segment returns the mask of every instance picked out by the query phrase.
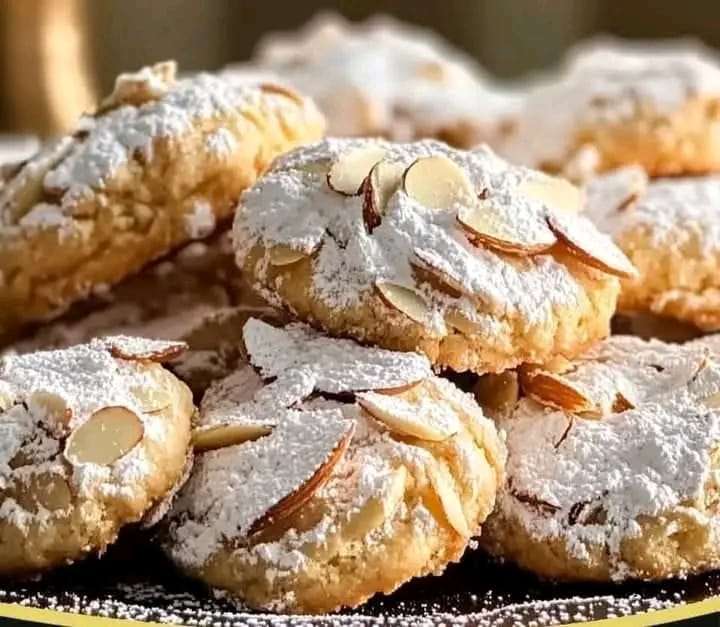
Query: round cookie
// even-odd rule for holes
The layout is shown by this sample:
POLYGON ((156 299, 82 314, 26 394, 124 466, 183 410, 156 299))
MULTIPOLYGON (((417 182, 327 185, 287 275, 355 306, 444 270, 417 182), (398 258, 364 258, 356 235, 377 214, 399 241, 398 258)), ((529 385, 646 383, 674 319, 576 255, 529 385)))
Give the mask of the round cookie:
POLYGON ((720 330, 720 280, 718 270, 720 266, 720 176, 658 179, 650 181, 639 167, 626 167, 598 177, 587 184, 587 216, 602 230, 610 234, 640 272, 636 277, 623 280, 618 306, 621 312, 629 314, 651 314, 694 325, 704 331, 720 330))
POLYGON ((162 63, 134 74, 118 76, 114 91, 93 114, 81 119, 75 132, 44 149, 29 160, 6 172, 0 193, 0 338, 11 336, 25 323, 57 316, 72 303, 125 278, 184 242, 210 235, 219 220, 229 217, 240 192, 254 181, 276 155, 300 143, 322 137, 324 120, 311 102, 282 87, 271 85, 238 87, 206 74, 175 81, 175 63, 162 63))
POLYGON ((404 25, 386 16, 374 18, 360 24, 353 24, 334 14, 322 14, 311 21, 296 34, 273 33, 260 42, 251 64, 231 66, 223 73, 232 80, 241 80, 266 73, 288 83, 314 99, 328 119, 328 134, 335 136, 381 136, 398 141, 435 137, 458 147, 469 148, 483 141, 496 141, 506 129, 518 105, 518 96, 489 83, 481 69, 473 61, 429 31, 404 25))
POLYGON ((506 138, 501 152, 511 161, 576 178, 630 164, 638 164, 654 176, 703 173, 720 170, 720 66, 710 52, 702 48, 659 43, 641 46, 616 43, 596 43, 576 50, 560 75, 543 82, 528 91, 513 128, 506 138))
POLYGON ((524 362, 546 363, 560 356, 572 357, 608 333, 608 324, 615 307, 619 284, 614 275, 633 276, 634 269, 613 243, 576 212, 582 201, 577 189, 561 180, 510 165, 485 148, 466 153, 432 141, 396 145, 379 140, 329 140, 300 148, 278 159, 268 173, 243 195, 235 217, 234 236, 238 263, 254 286, 270 302, 331 333, 392 349, 425 352, 434 364, 478 372, 501 371, 524 362))
POLYGON ((543 577, 558 580, 620 581, 628 579, 657 580, 720 568, 720 505, 717 498, 720 432, 720 366, 712 360, 706 347, 694 342, 681 345, 614 335, 558 374, 536 369, 522 369, 519 380, 526 396, 496 416, 497 426, 505 431, 508 450, 507 481, 498 498, 497 509, 484 526, 480 543, 492 553, 512 560, 543 577))
POLYGON ((471 397, 432 373, 428 360, 420 354, 392 352, 322 336, 301 324, 278 329, 251 318, 244 328, 245 344, 254 368, 248 365, 211 387, 202 402, 198 429, 193 434, 197 462, 168 519, 167 552, 184 572, 254 608, 295 613, 320 613, 358 605, 377 593, 389 593, 413 577, 442 572, 448 563, 457 560, 492 509, 497 488, 502 479, 505 451, 500 437, 471 397))
POLYGON ((32 576, 92 554, 102 553, 124 526, 143 520, 151 525, 167 508, 172 494, 186 478, 191 460, 190 451, 191 419, 194 409, 189 389, 158 363, 177 355, 185 345, 118 336, 67 349, 5 357, 0 360, 0 576, 32 576))

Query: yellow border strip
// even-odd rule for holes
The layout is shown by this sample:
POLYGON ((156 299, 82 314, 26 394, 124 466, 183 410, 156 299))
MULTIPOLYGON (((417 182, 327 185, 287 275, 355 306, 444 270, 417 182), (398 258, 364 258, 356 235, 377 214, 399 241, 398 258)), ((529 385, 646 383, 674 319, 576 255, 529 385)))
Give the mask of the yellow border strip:
MULTIPOLYGON (((136 621, 128 619, 112 619, 29 607, 13 604, 0 604, 0 617, 13 618, 62 627, 126 627, 130 625, 146 627, 169 627, 160 623, 136 621)), ((659 625, 674 621, 696 617, 720 611, 720 597, 714 597, 703 601, 657 611, 647 612, 629 616, 574 624, 579 626, 590 627, 645 627, 659 625)), ((309 619, 308 615, 300 618, 309 619)))

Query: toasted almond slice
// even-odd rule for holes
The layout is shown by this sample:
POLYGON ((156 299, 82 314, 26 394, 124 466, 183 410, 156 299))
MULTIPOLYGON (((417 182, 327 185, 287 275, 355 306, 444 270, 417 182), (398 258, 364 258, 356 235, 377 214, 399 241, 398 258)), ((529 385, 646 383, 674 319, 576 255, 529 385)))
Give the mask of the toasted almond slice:
POLYGON ((443 156, 420 157, 408 167, 403 177, 403 187, 407 195, 426 207, 441 210, 446 210, 452 208, 458 204, 471 205, 475 203, 475 194, 472 183, 464 170, 452 160, 443 156))
POLYGON ((346 196, 354 196, 359 195, 364 181, 374 166, 384 158, 386 150, 378 146, 367 146, 350 151, 340 156, 331 166, 327 176, 328 186, 334 191, 346 196))
POLYGON ((307 481, 295 491, 282 499, 251 525, 248 533, 253 534, 263 529, 267 524, 286 518, 295 512, 311 499, 314 495, 330 478, 331 474, 346 452, 354 434, 354 422, 345 434, 328 458, 307 481))
POLYGON ((526 212, 521 215, 525 219, 520 221, 518 212, 513 208, 493 204, 492 199, 480 200, 472 206, 460 208, 457 218, 461 226, 470 233, 472 241, 506 253, 521 255, 531 255, 545 251, 556 243, 557 239, 542 216, 526 212))
POLYGON ((630 261, 608 236, 597 231, 590 221, 580 216, 569 216, 550 212, 547 218, 549 226, 566 249, 581 262, 604 272, 623 278, 637 278, 637 271, 630 261))
POLYGON ((177 342, 125 336, 113 336, 101 340, 114 358, 133 361, 146 361, 162 363, 173 360, 180 356, 187 350, 188 346, 185 342, 177 342))
POLYGON ((199 453, 242 444, 270 434, 272 430, 270 426, 262 424, 244 423, 224 424, 205 426, 195 429, 192 434, 192 444, 195 451, 199 453))
POLYGON ((393 516, 404 497, 408 474, 404 465, 393 470, 382 494, 368 498, 363 505, 348 514, 346 518, 336 526, 336 533, 326 535, 321 544, 315 543, 309 544, 303 547, 303 552, 318 560, 326 561, 336 554, 341 544, 362 539, 376 529, 393 516))
POLYGON ((119 406, 112 406, 98 410, 84 423, 73 432, 68 439, 65 450, 65 458, 74 465, 90 464, 103 465, 107 466, 112 464, 126 455, 141 441, 144 435, 144 427, 139 417, 129 409, 119 406))
POLYGON ((421 381, 417 381, 393 388, 379 388, 372 390, 379 394, 388 395, 392 396, 393 395, 403 394, 404 393, 414 389, 421 383, 421 381))
POLYGON ((581 211, 583 204, 583 194, 582 190, 565 179, 549 176, 543 176, 526 180, 521 183, 518 189, 522 194, 540 202, 548 209, 573 213, 581 211))
POLYGON ((464 286, 460 280, 452 276, 438 266, 440 265, 434 255, 422 249, 416 248, 413 251, 416 258, 410 261, 414 268, 420 271, 420 276, 435 288, 457 298, 464 294, 468 296, 472 294, 470 290, 464 286))
POLYGON ((390 430, 402 436, 408 436, 427 441, 444 441, 458 433, 459 429, 459 421, 453 412, 441 404, 430 408, 406 401, 402 397, 395 395, 386 395, 375 392, 365 392, 356 395, 358 403, 368 414, 383 424, 390 430))
POLYGON ((259 85, 260 90, 267 93, 280 95, 292 100, 298 104, 303 105, 304 101, 303 97, 296 91, 286 86, 273 83, 266 82, 259 85))
POLYGON ((531 368, 522 368, 520 372, 520 382, 523 389, 526 393, 542 404, 548 406, 574 413, 591 412, 598 412, 595 403, 560 375, 553 373, 531 368))
POLYGON ((383 301, 389 306, 402 313, 415 322, 422 324, 426 324, 431 314, 430 310, 423 298, 412 289, 386 281, 377 281, 375 284, 376 289, 383 301))
POLYGON ((47 417, 48 424, 52 425, 54 433, 65 433, 72 417, 72 410, 66 403, 65 399, 56 394, 45 391, 37 391, 32 393, 28 401, 28 405, 31 410, 47 417))
POLYGON ((271 265, 276 266, 285 266, 293 264, 309 256, 304 252, 283 244, 279 244, 272 247, 269 251, 269 260, 271 265))
POLYGON ((447 325, 466 335, 473 335, 480 334, 483 329, 480 323, 471 320, 461 311, 457 309, 451 309, 445 312, 444 319, 447 325))
POLYGON ((385 161, 381 161, 375 164, 363 184, 363 218, 369 234, 380 224, 386 207, 389 200, 399 187, 404 169, 402 164, 385 161))
POLYGON ((428 476, 432 487, 439 500, 448 523, 459 534, 464 537, 469 537, 473 534, 470 529, 459 497, 451 481, 440 468, 432 466, 428 468, 428 476))

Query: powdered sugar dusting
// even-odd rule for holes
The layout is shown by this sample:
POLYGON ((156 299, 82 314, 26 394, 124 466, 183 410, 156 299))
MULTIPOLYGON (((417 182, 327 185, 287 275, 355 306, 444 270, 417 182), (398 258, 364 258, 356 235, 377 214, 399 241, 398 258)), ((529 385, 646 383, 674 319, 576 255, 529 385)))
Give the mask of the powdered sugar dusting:
MULTIPOLYGON (((478 125, 490 136, 503 119, 511 116, 518 104, 516 96, 489 83, 478 66, 429 32, 405 26, 386 17, 376 18, 359 25, 347 22, 336 16, 321 15, 313 20, 297 35, 271 34, 261 42, 249 71, 275 74, 315 99, 328 118, 331 134, 337 136, 382 134, 404 141, 423 133, 428 134, 449 124, 465 122, 478 125)), ((241 77, 248 71, 243 65, 236 69, 231 66, 225 71, 231 80, 237 73, 241 77)))
POLYGON ((720 200, 720 177, 715 175, 687 178, 654 179, 643 187, 638 183, 639 175, 636 168, 628 167, 598 177, 587 184, 588 214, 599 228, 610 233, 619 240, 630 231, 641 230, 650 235, 652 243, 659 248, 680 247, 689 242, 696 242, 702 253, 715 255, 720 248, 720 225, 716 219, 720 200))
MULTIPOLYGON (((634 575, 619 558, 620 541, 639 532, 638 519, 643 516, 659 516, 678 507, 692 508, 697 499, 701 504, 710 465, 710 456, 720 437, 720 412, 705 405, 705 400, 720 391, 720 367, 709 359, 703 347, 668 345, 615 336, 589 354, 586 360, 565 376, 589 387, 596 396, 602 396, 604 384, 613 394, 622 381, 635 404, 635 408, 605 416, 599 420, 588 420, 558 411, 544 410, 534 401, 522 400, 512 417, 500 420, 499 425, 506 430, 508 449, 508 486, 500 497, 499 506, 504 515, 518 519, 532 535, 540 539, 560 536, 565 540, 577 559, 587 559, 590 547, 605 546, 610 553, 614 577, 621 579, 634 575), (603 524, 573 520, 570 511, 583 504, 602 507, 607 519, 603 524), (541 512, 514 495, 528 496, 547 505, 541 512), (614 368, 617 380, 607 376, 607 368, 614 368)), ((697 516, 703 518, 702 506, 698 506, 697 516)))
POLYGON ((720 96, 720 66, 710 53, 696 45, 663 43, 652 45, 621 44, 617 42, 598 42, 577 49, 561 75, 537 86, 527 95, 517 117, 516 128, 503 149, 504 155, 515 162, 537 167, 550 164, 561 166, 573 157, 572 151, 583 128, 598 123, 616 123, 631 119, 644 109, 660 115, 668 115, 678 111, 691 99, 720 96))
MULTIPOLYGON (((467 152, 453 150, 442 144, 428 141, 405 145, 365 140, 326 140, 296 150, 280 158, 268 174, 243 195, 235 220, 234 239, 240 264, 255 243, 268 247, 281 243, 301 251, 314 251, 312 286, 316 296, 333 308, 351 306, 368 297, 377 281, 385 281, 420 291, 433 313, 430 323, 439 334, 445 330, 442 314, 451 307, 476 311, 478 298, 490 311, 494 320, 510 315, 523 315, 531 324, 539 324, 554 316, 554 305, 572 306, 580 302, 582 289, 564 265, 549 255, 515 259, 472 244, 456 220, 456 211, 439 211, 423 206, 400 189, 391 196, 379 226, 369 235, 364 223, 361 198, 343 196, 329 189, 323 171, 314 171, 313 165, 334 160, 340 155, 362 146, 381 146, 386 152, 386 160, 407 165, 422 156, 443 155, 464 169, 477 193, 485 191, 489 201, 496 197, 502 205, 512 206, 519 223, 531 225, 553 208, 523 193, 519 184, 538 175, 527 170, 510 166, 486 149, 467 152), (426 283, 417 286, 413 264, 416 249, 443 260, 443 272, 458 279, 467 295, 454 300, 426 283), (302 212, 302 222, 294 217, 302 212)), ((615 246, 604 240, 600 247, 615 254, 615 246)), ((495 331, 491 320, 480 328, 489 334, 495 331)), ((588 237, 596 236, 591 225, 582 223, 588 237)), ((266 266, 264 261, 254 269, 261 276, 266 266)))
POLYGON ((364 347, 350 340, 332 339, 322 335, 305 325, 293 324, 283 328, 276 328, 257 319, 250 319, 244 329, 244 339, 252 364, 259 368, 264 377, 286 377, 289 371, 296 369, 306 369, 314 374, 316 390, 332 393, 398 387, 424 379, 432 375, 429 362, 425 356, 415 353, 403 353, 371 347, 364 347))

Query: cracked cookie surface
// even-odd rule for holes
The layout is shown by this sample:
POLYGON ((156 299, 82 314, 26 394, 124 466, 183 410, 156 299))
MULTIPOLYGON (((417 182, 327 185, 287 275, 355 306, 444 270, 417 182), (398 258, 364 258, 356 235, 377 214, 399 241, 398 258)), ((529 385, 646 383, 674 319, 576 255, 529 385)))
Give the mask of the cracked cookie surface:
POLYGON ((275 85, 234 87, 217 77, 204 74, 176 81, 174 63, 163 63, 117 79, 114 93, 102 103, 95 114, 81 118, 76 131, 11 170, 6 170, 0 193, 0 335, 10 337, 28 322, 50 319, 95 290, 116 283, 185 242, 210 235, 218 221, 231 215, 239 193, 252 183, 276 155, 297 144, 323 136, 324 121, 312 102, 275 85))
POLYGON ((250 363, 209 389, 203 401, 194 439, 197 459, 195 469, 169 517, 165 549, 182 570, 235 599, 256 608, 285 612, 318 613, 356 606, 378 593, 389 593, 413 577, 442 572, 448 563, 457 560, 492 509, 498 484, 502 481, 505 451, 497 432, 472 399, 445 380, 433 376, 428 359, 417 353, 397 353, 322 336, 301 323, 278 329, 251 318, 243 332, 250 363))

